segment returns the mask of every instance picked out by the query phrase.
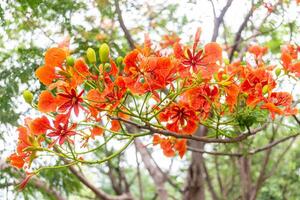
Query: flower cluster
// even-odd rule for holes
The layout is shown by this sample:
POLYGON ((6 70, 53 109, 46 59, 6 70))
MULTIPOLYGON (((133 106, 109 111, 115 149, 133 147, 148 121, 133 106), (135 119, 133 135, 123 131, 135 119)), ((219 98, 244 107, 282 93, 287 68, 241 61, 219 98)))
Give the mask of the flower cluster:
MULTIPOLYGON (((282 68, 269 65, 264 58, 269 49, 256 45, 250 46, 248 52, 253 58, 255 62, 237 61, 231 63, 223 56, 224 52, 219 44, 214 42, 203 45, 199 42, 201 30, 197 30, 192 46, 184 45, 176 35, 166 36, 160 44, 162 48, 153 48, 150 38, 146 37, 144 45, 129 52, 124 58, 120 57, 114 59, 107 44, 101 44, 98 55, 92 48, 88 49, 85 57, 75 58, 68 46, 49 48, 45 54, 44 65, 39 67, 36 71, 36 76, 46 89, 39 94, 36 105, 32 95, 29 91, 24 92, 24 99, 43 114, 35 119, 26 118, 25 125, 18 128, 19 138, 16 152, 9 157, 10 164, 18 168, 28 168, 34 159, 38 158, 40 151, 46 151, 76 162, 91 163, 101 163, 101 160, 94 161, 86 160, 84 155, 93 151, 91 144, 100 137, 106 137, 104 145, 112 138, 120 139, 129 141, 117 153, 121 153, 136 137, 153 137, 153 144, 161 147, 165 156, 174 156, 178 153, 182 157, 186 152, 187 139, 178 136, 195 134, 199 125, 207 126, 211 132, 209 137, 234 137, 233 131, 239 130, 243 115, 243 110, 264 112, 268 111, 273 119, 278 115, 292 115, 297 114, 297 110, 292 106, 292 96, 287 92, 277 92, 277 78, 286 75, 300 77, 300 62, 297 61, 299 48, 293 45, 287 45, 282 48, 282 68), (79 146, 88 150, 78 155, 72 150, 78 141, 81 141, 79 146), (63 145, 70 148, 62 148, 63 145), (133 132, 138 129, 138 133, 133 132)), ((247 128, 252 124, 247 121, 247 128)))

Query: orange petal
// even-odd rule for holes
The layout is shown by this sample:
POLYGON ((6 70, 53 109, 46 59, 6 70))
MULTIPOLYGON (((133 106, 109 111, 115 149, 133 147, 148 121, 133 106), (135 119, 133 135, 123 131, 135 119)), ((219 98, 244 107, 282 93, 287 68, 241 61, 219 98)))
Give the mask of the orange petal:
POLYGON ((54 68, 55 67, 61 67, 66 58, 67 54, 67 52, 61 48, 51 48, 47 50, 45 56, 45 61, 46 65, 47 65, 54 68))
POLYGON ((30 125, 30 129, 32 132, 32 133, 36 135, 45 134, 48 129, 52 127, 50 127, 49 119, 48 121, 47 117, 43 116, 42 117, 34 119, 31 123, 30 125))
POLYGON ((120 122, 117 120, 112 120, 111 123, 111 129, 109 130, 117 132, 118 131, 121 129, 120 122))
POLYGON ((95 128, 94 126, 91 130, 91 137, 94 138, 95 136, 99 136, 103 135, 104 130, 100 127, 95 126, 95 128))
POLYGON ((38 110, 42 112, 55 112, 56 110, 57 104, 56 99, 49 91, 45 90, 44 92, 43 90, 39 97, 38 106, 38 110))
POLYGON ((48 85, 52 83, 52 82, 56 77, 55 73, 55 69, 48 66, 42 66, 38 68, 35 73, 36 76, 40 81, 41 82, 45 85, 48 85))
POLYGON ((22 157, 17 155, 18 154, 13 153, 15 154, 9 155, 11 156, 7 159, 9 160, 11 165, 20 169, 23 167, 25 162, 24 161, 22 157))

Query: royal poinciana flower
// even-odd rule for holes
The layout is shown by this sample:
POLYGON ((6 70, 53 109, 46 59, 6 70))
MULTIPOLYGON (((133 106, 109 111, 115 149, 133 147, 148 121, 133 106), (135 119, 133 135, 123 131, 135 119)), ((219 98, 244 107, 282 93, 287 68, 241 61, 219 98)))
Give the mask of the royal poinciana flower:
POLYGON ((159 144, 162 149, 165 156, 169 157, 173 157, 175 154, 175 152, 178 152, 179 156, 182 158, 186 152, 186 139, 178 139, 171 137, 161 137, 157 134, 156 133, 153 137, 153 145, 157 145, 159 144))
POLYGON ((298 53, 300 52, 300 48, 295 46, 296 45, 286 45, 282 47, 282 50, 281 59, 283 67, 287 73, 288 72, 295 73, 296 76, 299 77, 300 77, 300 62, 296 59, 298 59, 298 53))
POLYGON ((188 48, 185 48, 178 42, 174 44, 174 53, 175 57, 181 60, 181 64, 179 68, 179 73, 180 71, 181 76, 186 77, 190 76, 191 72, 198 74, 200 71, 202 78, 206 79, 210 79, 214 73, 218 71, 219 68, 222 61, 222 50, 219 44, 213 42, 205 45, 203 49, 198 49, 198 46, 200 38, 200 34, 201 30, 199 28, 195 36, 193 47, 192 49, 188 48))
POLYGON ((59 93, 57 94, 59 98, 59 104, 58 111, 63 113, 67 112, 69 115, 73 109, 76 116, 78 116, 79 112, 79 108, 84 109, 81 105, 81 104, 83 101, 82 96, 84 92, 84 90, 82 90, 78 95, 76 91, 76 90, 72 88, 71 90, 64 88, 64 92, 63 93, 59 93))
POLYGON ((282 115, 293 115, 297 114, 297 109, 295 108, 291 108, 292 104, 292 95, 286 92, 272 92, 268 99, 267 98, 266 103, 261 106, 262 109, 266 109, 270 111, 273 120, 275 118, 275 114, 282 115))
POLYGON ((148 91, 154 92, 156 90, 165 88, 167 85, 171 84, 175 77, 176 69, 178 65, 178 61, 169 57, 164 57, 157 55, 153 55, 147 56, 143 55, 140 51, 134 50, 127 55, 124 60, 125 67, 124 68, 125 75, 124 80, 127 86, 133 93, 142 94, 148 91))
POLYGON ((38 136, 40 135, 35 133, 37 128, 38 130, 38 124, 34 123, 34 120, 30 119, 31 118, 26 118, 25 121, 25 125, 23 126, 19 126, 17 130, 18 130, 18 142, 17 149, 16 153, 14 153, 7 159, 10 161, 12 165, 18 168, 22 168, 26 162, 30 164, 32 161, 36 156, 36 152, 32 150, 25 150, 29 148, 29 147, 34 148, 40 147, 40 145, 43 140, 43 138, 38 136))
POLYGON ((269 72, 262 68, 253 69, 249 68, 249 72, 246 73, 246 76, 244 81, 242 82, 241 87, 242 92, 244 92, 248 95, 247 100, 247 105, 254 106, 261 101, 264 100, 263 92, 263 88, 267 88, 265 92, 270 92, 271 90, 275 88, 276 84, 272 76, 269 72))
POLYGON ((166 128, 171 131, 182 134, 192 134, 196 131, 198 119, 195 110, 186 103, 177 103, 179 104, 175 104, 171 105, 164 110, 159 114, 159 120, 166 123, 166 128))
MULTIPOLYGON (((273 120, 276 115, 294 115, 298 112, 292 105, 292 95, 286 92, 274 92, 279 72, 274 70, 274 66, 267 66, 262 57, 268 52, 266 47, 255 45, 250 46, 248 51, 256 61, 255 65, 243 60, 231 63, 223 62, 222 49, 220 45, 214 42, 200 46, 200 30, 197 30, 192 48, 180 43, 180 39, 176 35, 164 36, 164 40, 160 43, 163 48, 154 48, 148 36, 145 37, 144 46, 135 49, 127 53, 124 59, 120 57, 114 59, 110 54, 109 46, 105 43, 99 47, 99 57, 93 49, 89 48, 86 56, 87 60, 72 57, 71 52, 65 45, 48 49, 45 54, 44 65, 36 69, 36 76, 46 88, 40 93, 36 102, 33 94, 27 91, 24 95, 26 102, 45 115, 34 119, 26 119, 25 125, 18 128, 19 137, 16 151, 9 158, 11 165, 20 168, 29 168, 31 162, 39 156, 38 151, 44 150, 57 156, 64 155, 69 156, 72 151, 64 147, 67 143, 72 143, 75 135, 83 142, 77 147, 88 148, 81 151, 89 153, 102 148, 103 144, 96 148, 90 148, 90 143, 103 137, 106 145, 110 139, 117 137, 118 141, 128 140, 128 146, 135 137, 146 135, 153 136, 153 144, 161 147, 164 155, 171 157, 177 154, 182 158, 186 152, 187 146, 187 140, 178 137, 192 137, 200 124, 215 123, 223 123, 211 131, 211 135, 225 133, 224 127, 233 130, 245 128, 235 122, 239 121, 237 113, 246 110, 256 109, 262 112, 266 110, 270 113, 273 120), (63 153, 55 152, 52 148, 56 143, 63 147, 58 149, 63 153), (179 138, 169 136, 168 131, 179 138), (172 46, 173 50, 165 49, 172 46)), ((300 63, 298 59, 299 48, 294 45, 287 45, 282 48, 281 61, 286 74, 300 76, 300 63)), ((24 182, 26 184, 32 175, 30 173, 24 182)), ((229 137, 225 134, 221 137, 229 137)))

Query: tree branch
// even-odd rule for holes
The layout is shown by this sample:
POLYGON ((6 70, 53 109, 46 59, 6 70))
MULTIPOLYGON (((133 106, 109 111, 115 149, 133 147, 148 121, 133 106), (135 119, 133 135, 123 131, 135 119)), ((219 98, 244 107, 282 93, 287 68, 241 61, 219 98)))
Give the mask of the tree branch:
POLYGON ((221 11, 220 15, 217 18, 215 12, 214 4, 212 0, 209 1, 211 2, 213 9, 215 18, 214 23, 214 28, 213 35, 211 41, 214 42, 215 42, 219 34, 219 30, 220 26, 223 22, 224 21, 224 17, 227 11, 231 5, 233 1, 234 0, 228 0, 226 4, 221 11))
POLYGON ((240 157, 246 155, 253 155, 260 152, 267 150, 275 146, 292 138, 295 138, 299 136, 300 134, 300 133, 297 133, 283 138, 272 142, 265 146, 260 148, 255 149, 245 153, 233 153, 219 152, 215 152, 207 151, 203 149, 201 149, 190 147, 187 148, 188 150, 204 154, 208 154, 216 156, 233 156, 240 157))
POLYGON ((119 2, 119 0, 114 0, 116 9, 116 11, 118 18, 119 23, 125 35, 126 40, 127 40, 129 45, 131 49, 134 49, 135 48, 134 41, 132 38, 132 37, 129 31, 125 25, 122 15, 122 13, 120 9, 119 2))
POLYGON ((143 129, 151 131, 152 133, 156 133, 161 134, 167 136, 172 136, 178 138, 182 138, 199 141, 207 143, 234 143, 239 142, 248 138, 249 136, 254 135, 260 131, 265 129, 266 128, 268 123, 266 123, 261 127, 255 129, 249 132, 249 131, 239 134, 237 137, 233 138, 224 138, 226 139, 214 138, 204 137, 192 135, 186 135, 178 134, 178 133, 167 130, 155 128, 148 125, 142 125, 132 121, 118 117, 108 115, 109 118, 113 120, 117 120, 121 122, 132 125, 140 129, 143 129))
MULTIPOLYGON (((31 180, 31 182, 35 187, 40 189, 44 191, 51 196, 55 197, 55 199, 60 200, 66 200, 66 199, 59 191, 52 187, 46 182, 36 177, 32 177, 31 180)), ((8 168, 13 168, 5 162, 1 160, 0 161, 0 169, 1 171, 8 168)), ((15 171, 15 172, 20 174, 22 178, 25 178, 26 176, 25 174, 15 168, 12 169, 15 171)))

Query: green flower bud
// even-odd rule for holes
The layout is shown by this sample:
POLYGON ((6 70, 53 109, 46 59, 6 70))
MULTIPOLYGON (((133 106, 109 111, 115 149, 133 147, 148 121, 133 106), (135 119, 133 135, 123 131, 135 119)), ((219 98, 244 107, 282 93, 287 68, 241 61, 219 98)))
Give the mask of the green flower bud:
POLYGON ((29 90, 25 90, 23 93, 23 97, 26 103, 31 104, 33 99, 33 95, 29 90))
POLYGON ((118 58, 117 56, 116 63, 119 67, 120 66, 122 65, 123 61, 123 57, 119 56, 118 58))
POLYGON ((264 94, 268 93, 269 88, 268 85, 265 85, 262 89, 262 93, 264 94))
POLYGON ((101 45, 99 49, 99 53, 100 61, 103 63, 105 63, 109 61, 109 57, 110 51, 109 46, 105 43, 101 45))
POLYGON ((108 63, 107 62, 104 66, 105 72, 109 73, 111 70, 111 65, 108 63))
POLYGON ((67 66, 73 66, 75 61, 75 60, 72 56, 68 56, 66 59, 67 66))
POLYGON ((230 77, 226 74, 222 74, 222 79, 225 80, 229 78, 230 77))
POLYGON ((276 68, 275 73, 277 77, 281 74, 281 68, 276 68))
POLYGON ((87 60, 88 58, 89 63, 95 63, 96 61, 96 54, 94 50, 95 49, 89 48, 88 48, 86 52, 87 60))
POLYGON ((218 74, 216 73, 214 73, 213 76, 216 82, 217 81, 218 82, 219 81, 218 74))

